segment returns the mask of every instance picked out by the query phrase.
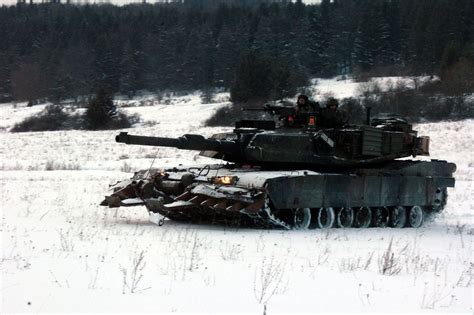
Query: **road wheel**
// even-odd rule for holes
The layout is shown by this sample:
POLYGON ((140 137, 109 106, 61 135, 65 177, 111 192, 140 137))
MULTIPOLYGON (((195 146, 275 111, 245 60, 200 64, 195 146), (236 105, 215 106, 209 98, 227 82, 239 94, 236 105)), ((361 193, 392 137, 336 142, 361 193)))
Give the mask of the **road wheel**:
POLYGON ((406 224, 407 217, 405 208, 401 206, 396 206, 398 207, 393 208, 390 215, 390 226, 394 228, 403 228, 406 224))
POLYGON ((335 213, 333 208, 331 207, 326 207, 324 208, 320 208, 315 219, 313 221, 316 226, 317 227, 323 229, 328 229, 332 227, 333 227, 335 220, 335 213))
POLYGON ((370 226, 372 217, 372 212, 370 208, 368 207, 361 207, 355 212, 355 216, 354 225, 359 228, 367 228, 370 226))
POLYGON ((294 222, 293 229, 298 230, 306 230, 310 226, 311 220, 311 210, 308 208, 298 208, 294 210, 294 222))
POLYGON ((378 207, 375 209, 373 223, 375 227, 378 227, 383 228, 388 226, 390 218, 389 211, 390 210, 386 207, 378 207))
POLYGON ((354 211, 352 208, 348 207, 343 207, 345 208, 342 208, 338 211, 337 216, 336 222, 338 227, 343 228, 348 228, 352 227, 354 220, 354 211))
POLYGON ((416 205, 412 207, 411 207, 409 211, 408 221, 410 226, 414 228, 418 228, 422 226, 424 219, 424 213, 423 209, 420 206, 416 205))
POLYGON ((433 209, 435 212, 441 212, 445 208, 447 201, 447 197, 448 193, 447 192, 447 188, 437 188, 435 194, 435 198, 434 202, 433 209))

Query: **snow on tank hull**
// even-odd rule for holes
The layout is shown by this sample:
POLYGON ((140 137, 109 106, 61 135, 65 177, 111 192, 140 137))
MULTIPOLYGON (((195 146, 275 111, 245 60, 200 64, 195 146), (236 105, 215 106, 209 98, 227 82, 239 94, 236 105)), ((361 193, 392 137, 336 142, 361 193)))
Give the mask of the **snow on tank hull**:
POLYGON ((388 163, 379 168, 375 167, 355 169, 343 172, 330 173, 305 170, 273 171, 239 168, 233 165, 209 165, 202 167, 185 167, 137 172, 131 180, 120 182, 113 186, 113 193, 105 198, 102 204, 111 207, 144 205, 152 213, 156 213, 173 220, 189 222, 226 224, 234 226, 246 226, 270 228, 297 229, 343 227, 403 227, 407 226, 420 227, 428 215, 442 211, 446 203, 447 187, 454 187, 454 178, 455 164, 443 161, 433 160, 428 162, 407 160, 388 163))

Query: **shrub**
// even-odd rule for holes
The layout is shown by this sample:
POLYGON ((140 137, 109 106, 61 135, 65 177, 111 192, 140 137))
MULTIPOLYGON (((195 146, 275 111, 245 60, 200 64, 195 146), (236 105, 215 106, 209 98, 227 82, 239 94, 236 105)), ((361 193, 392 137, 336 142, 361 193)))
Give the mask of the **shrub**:
POLYGON ((212 88, 208 87, 202 90, 200 97, 203 104, 208 104, 213 103, 214 95, 214 91, 212 88))
POLYGON ((237 120, 246 119, 261 119, 267 117, 271 119, 265 112, 261 111, 244 111, 244 108, 262 108, 262 103, 258 102, 252 102, 244 104, 234 104, 230 106, 222 107, 217 110, 215 114, 210 117, 205 123, 206 126, 233 126, 237 120))
POLYGON ((128 115, 122 112, 118 112, 116 116, 111 120, 107 123, 104 129, 116 129, 131 128, 132 126, 140 121, 140 117, 136 114, 128 115))
POLYGON ((58 105, 48 105, 39 115, 26 118, 26 119, 19 123, 14 125, 10 132, 18 132, 41 131, 49 131, 60 130, 64 129, 68 122, 71 118, 71 116, 65 112, 62 106, 58 105))
POLYGON ((398 114, 413 122, 424 121, 437 121, 455 119, 474 118, 474 107, 473 100, 465 96, 451 96, 440 93, 425 93, 414 90, 401 90, 396 89, 382 93, 377 97, 368 97, 362 100, 365 107, 371 107, 374 115, 385 112, 398 114))
POLYGON ((118 112, 116 106, 113 101, 112 97, 105 89, 100 88, 94 98, 89 102, 84 119, 84 129, 97 130, 129 128, 140 120, 138 115, 128 115, 122 112, 118 112))
POLYGON ((112 98, 104 91, 100 89, 95 98, 89 102, 86 112, 82 115, 72 115, 67 113, 62 105, 48 105, 45 110, 38 115, 26 118, 25 120, 15 125, 10 132, 45 131, 81 129, 89 129, 93 130, 102 129, 116 129, 129 128, 134 124, 141 120, 137 114, 129 115, 118 111, 113 103, 112 98))

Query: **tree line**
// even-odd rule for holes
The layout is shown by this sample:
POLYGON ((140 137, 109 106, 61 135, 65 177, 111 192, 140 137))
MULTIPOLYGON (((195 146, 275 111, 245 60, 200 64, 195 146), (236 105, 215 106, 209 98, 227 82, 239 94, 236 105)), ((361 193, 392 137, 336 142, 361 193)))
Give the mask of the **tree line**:
MULTIPOLYGON (((268 93, 278 96, 293 93, 295 85, 303 85, 308 77, 328 77, 341 74, 402 75, 437 74, 452 77, 474 66, 474 2, 470 0, 323 0, 320 4, 306 5, 299 1, 256 1, 183 0, 175 2, 119 6, 104 5, 22 4, 0 8, 0 101, 23 100, 34 102, 41 99, 56 101, 93 93, 99 87, 114 93, 133 95, 139 90, 159 91, 166 89, 203 89, 215 87, 232 88, 242 83, 235 74, 261 75, 255 84, 268 81, 271 86, 268 93)), ((253 91, 237 91, 237 95, 256 93, 261 89, 254 86, 253 91)))

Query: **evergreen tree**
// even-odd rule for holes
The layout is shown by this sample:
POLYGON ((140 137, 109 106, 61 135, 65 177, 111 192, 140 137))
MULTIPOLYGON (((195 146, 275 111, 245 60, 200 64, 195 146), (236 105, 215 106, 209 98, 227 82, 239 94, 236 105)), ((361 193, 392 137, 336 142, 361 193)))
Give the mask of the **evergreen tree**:
POLYGON ((24 101, 28 101, 30 106, 35 104, 38 99, 42 96, 42 87, 41 72, 39 68, 36 64, 24 63, 19 66, 18 69, 14 70, 12 74, 12 89, 13 95, 15 99, 24 101))
POLYGON ((12 99, 12 95, 10 93, 11 89, 10 82, 11 84, 10 77, 10 65, 8 61, 8 57, 6 53, 2 52, 0 52, 0 103, 9 101, 12 99))
POLYGON ((306 77, 301 76, 289 63, 280 61, 276 59, 261 55, 255 51, 251 51, 242 58, 237 68, 236 75, 234 83, 231 87, 231 99, 235 102, 265 101, 269 99, 277 99, 291 96, 295 94, 297 86, 301 86, 306 84, 306 77))
POLYGON ((226 26, 224 26, 221 31, 217 40, 214 64, 215 69, 214 78, 214 85, 221 87, 230 87, 240 56, 239 55, 243 50, 243 45, 242 40, 237 32, 234 32, 226 26))
POLYGON ((325 52, 325 48, 323 42, 323 33, 324 29, 322 23, 321 16, 319 11, 312 11, 308 17, 308 23, 304 25, 307 29, 303 28, 303 33, 307 34, 307 38, 303 41, 307 44, 302 53, 302 63, 307 65, 308 72, 315 76, 322 76, 324 72, 323 70, 326 56, 325 52))
POLYGON ((139 48, 139 45, 129 40, 124 46, 120 62, 120 68, 119 89, 121 93, 127 93, 130 97, 135 95, 135 93, 138 89, 143 88, 144 84, 142 81, 142 74, 145 69, 141 66, 142 60, 142 53, 139 48))
POLYGON ((106 129, 108 124, 113 120, 117 113, 117 109, 113 102, 111 95, 104 88, 100 88, 97 92, 95 96, 89 103, 86 112, 85 116, 87 124, 88 129, 96 130, 101 129, 106 129))
POLYGON ((236 73, 235 80, 231 88, 231 99, 235 102, 245 102, 255 100, 265 100, 269 97, 273 87, 272 69, 270 61, 266 58, 261 56, 254 52, 251 52, 243 56, 237 68, 236 73))

